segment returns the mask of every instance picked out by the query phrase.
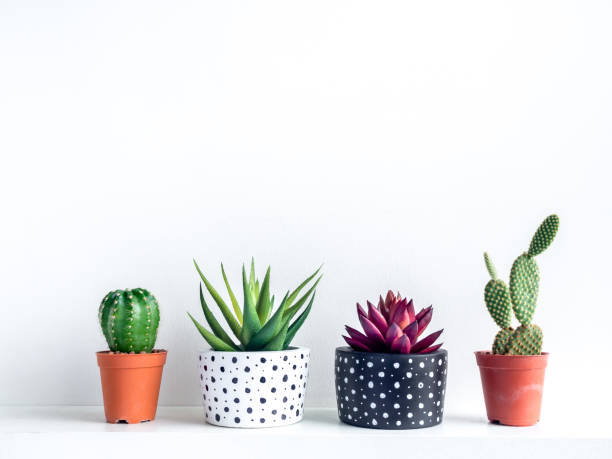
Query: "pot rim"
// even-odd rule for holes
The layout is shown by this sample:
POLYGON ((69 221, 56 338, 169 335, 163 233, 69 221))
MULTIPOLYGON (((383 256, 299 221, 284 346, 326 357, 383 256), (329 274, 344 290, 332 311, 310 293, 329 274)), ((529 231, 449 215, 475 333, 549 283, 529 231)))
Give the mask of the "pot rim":
POLYGON ((264 354, 265 355, 275 354, 280 354, 289 352, 300 351, 305 351, 310 352, 310 348, 302 346, 292 346, 285 350, 275 351, 260 351, 262 350, 254 351, 218 351, 213 349, 203 350, 198 351, 199 354, 203 354, 216 353, 229 355, 233 354, 242 355, 264 354))
POLYGON ((475 351, 474 353, 477 361, 477 365, 481 368, 488 368, 504 370, 525 370, 546 368, 549 354, 548 352, 542 352, 541 354, 531 355, 512 355, 494 354, 490 351, 475 351))
POLYGON ((159 367, 163 366, 165 364, 167 355, 167 350, 159 349, 158 352, 139 354, 128 354, 124 353, 118 354, 110 354, 110 351, 98 351, 96 354, 98 365, 102 368, 136 368, 159 367))
POLYGON ((355 350, 349 346, 340 346, 335 349, 337 353, 338 352, 342 352, 351 353, 368 356, 387 356, 390 358, 395 358, 399 357, 406 358, 410 358, 429 357, 448 354, 447 349, 441 348, 433 352, 425 354, 406 354, 396 353, 374 352, 359 351, 355 350))

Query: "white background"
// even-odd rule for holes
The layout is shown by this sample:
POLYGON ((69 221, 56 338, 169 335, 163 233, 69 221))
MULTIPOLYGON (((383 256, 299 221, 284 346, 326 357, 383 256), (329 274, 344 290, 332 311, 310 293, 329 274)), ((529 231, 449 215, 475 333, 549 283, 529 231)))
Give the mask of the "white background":
POLYGON ((198 405, 200 397, 195 359, 204 342, 186 316, 188 310, 200 317, 197 275, 190 261, 194 256, 215 284, 220 284, 219 261, 223 261, 237 290, 241 263, 254 256, 261 272, 271 263, 273 289, 279 297, 323 262, 325 273, 311 317, 293 342, 311 347, 313 359, 308 398, 309 406, 333 406, 333 353, 345 323, 357 324, 354 302, 373 299, 391 287, 414 299, 418 306, 435 305, 432 330, 445 327, 443 338, 450 355, 447 408, 484 410, 474 350, 489 348, 496 329, 481 299, 487 278, 481 253, 488 249, 504 277, 544 216, 556 211, 562 223, 556 242, 538 260, 542 274, 539 306, 534 320, 544 329, 545 349, 551 353, 544 403, 586 413, 609 401, 610 268, 612 217, 610 176, 612 137, 612 3, 603 1, 373 1, 37 2, 3 0, 0 4, 0 194, 0 309, 0 404, 99 404, 102 397, 94 352, 107 347, 96 320, 99 301, 111 289, 143 286, 157 295, 163 312, 157 345, 169 351, 159 403, 166 405, 198 405))

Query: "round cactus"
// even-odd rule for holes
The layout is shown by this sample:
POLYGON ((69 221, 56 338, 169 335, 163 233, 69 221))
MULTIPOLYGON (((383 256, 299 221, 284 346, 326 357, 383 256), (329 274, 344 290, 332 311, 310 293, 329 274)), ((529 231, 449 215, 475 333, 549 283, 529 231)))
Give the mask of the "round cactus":
POLYGON ((144 289, 136 288, 137 289, 116 290, 107 294, 100 304, 98 317, 105 337, 111 351, 118 352, 151 353, 155 344, 160 316, 158 302, 150 292, 144 289))
POLYGON ((514 332, 513 327, 503 328, 496 335, 492 348, 492 352, 495 354, 506 354, 508 347, 509 342, 514 332))
POLYGON ((507 347, 507 355, 537 355, 541 354, 542 348, 543 336, 541 328, 534 324, 519 326, 514 332, 509 339, 507 347))
POLYGON ((525 253, 516 259, 511 269, 510 278, 510 292, 514 313, 516 317, 522 325, 526 325, 530 324, 535 310, 538 295, 540 278, 538 267, 534 258, 530 257, 525 253))

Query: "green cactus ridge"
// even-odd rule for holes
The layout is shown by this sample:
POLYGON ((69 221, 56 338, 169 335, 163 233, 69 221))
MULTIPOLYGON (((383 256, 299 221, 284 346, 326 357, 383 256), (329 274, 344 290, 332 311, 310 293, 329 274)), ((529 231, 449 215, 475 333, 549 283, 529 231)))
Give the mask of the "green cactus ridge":
POLYGON ((510 275, 510 295, 515 316, 522 325, 528 325, 531 321, 536 307, 539 288, 539 270, 534 258, 529 257, 526 253, 517 258, 513 264, 510 275))
POLYGON ((537 355, 541 354, 542 350, 543 334, 541 328, 534 324, 524 325, 517 328, 511 336, 508 343, 506 355, 537 355))
POLYGON ((160 317, 158 301, 150 292, 141 288, 136 289, 116 290, 107 294, 100 304, 98 317, 104 335, 111 351, 118 352, 151 353, 155 344, 160 317))
POLYGON ((492 348, 492 352, 495 354, 506 354, 508 346, 509 341, 515 331, 510 327, 501 329, 496 335, 492 348))
POLYGON ((539 227, 533 237, 527 254, 531 257, 534 257, 540 254, 550 246, 555 237, 559 227, 559 217, 553 214, 546 218, 539 227))
POLYGON ((484 298, 485 296, 485 302, 491 316, 500 328, 506 328, 510 326, 512 313, 512 305, 510 300, 510 296, 508 288, 502 280, 496 279, 492 279, 486 284, 484 298))

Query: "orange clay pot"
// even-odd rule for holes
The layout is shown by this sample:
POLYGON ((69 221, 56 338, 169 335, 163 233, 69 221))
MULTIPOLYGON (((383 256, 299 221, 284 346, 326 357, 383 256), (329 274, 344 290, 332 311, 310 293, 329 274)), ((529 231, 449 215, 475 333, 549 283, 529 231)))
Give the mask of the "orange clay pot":
POLYGON ((155 417, 162 374, 163 366, 166 360, 167 351, 163 350, 145 354, 112 354, 108 351, 97 352, 97 359, 100 370, 106 419, 110 423, 126 422, 130 424, 153 420, 155 417))
POLYGON ((529 426, 539 422, 541 406, 545 370, 548 358, 548 353, 527 356, 513 355, 499 355, 488 352, 480 351, 475 353, 480 372, 487 413, 489 421, 512 426, 529 426))

